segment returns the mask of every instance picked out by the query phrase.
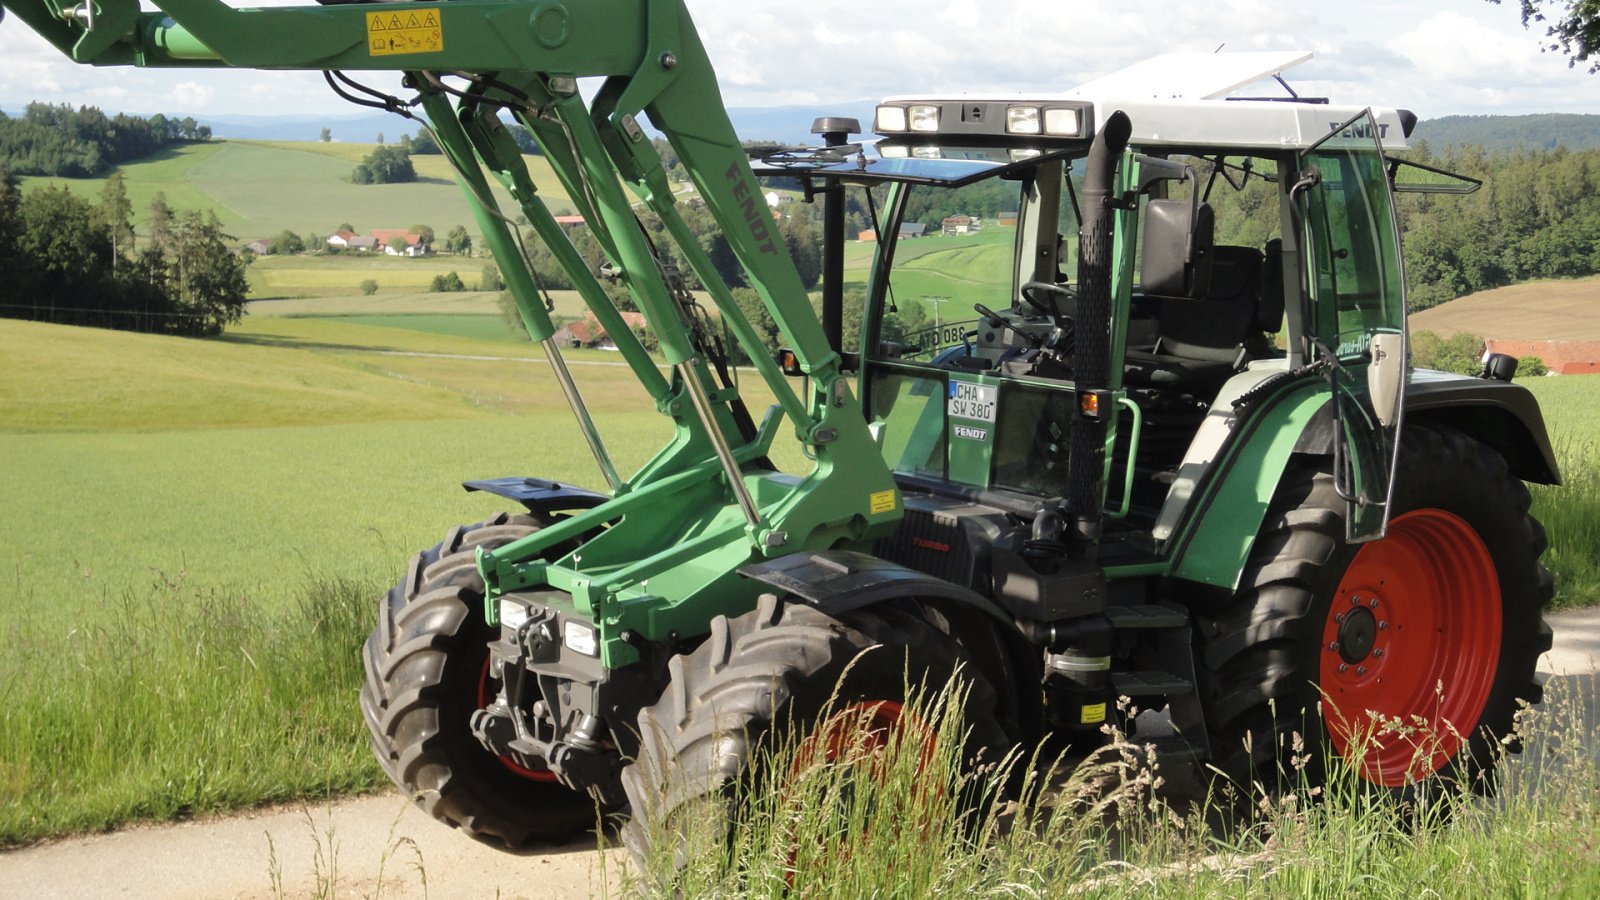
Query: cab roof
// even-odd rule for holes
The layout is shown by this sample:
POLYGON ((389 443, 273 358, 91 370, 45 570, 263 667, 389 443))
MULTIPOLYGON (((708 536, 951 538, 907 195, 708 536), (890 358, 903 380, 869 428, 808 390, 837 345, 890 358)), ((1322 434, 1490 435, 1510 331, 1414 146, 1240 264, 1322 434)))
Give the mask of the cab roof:
MULTIPOLYGON (((963 104, 1047 105, 1054 104, 1086 105, 1093 109, 1091 127, 1121 109, 1134 126, 1130 143, 1139 148, 1225 148, 1274 152, 1308 148, 1369 107, 1329 104, 1325 100, 1296 97, 1280 74, 1313 58, 1311 50, 1235 53, 1166 53, 1057 94, 1018 95, 1014 94, 898 96, 884 99, 883 105, 933 105, 958 111, 963 104), (1285 96, 1234 97, 1235 92, 1268 79, 1277 79, 1285 96)), ((1371 107, 1378 138, 1386 151, 1404 150, 1415 117, 1402 109, 1371 107)), ((940 132, 896 132, 891 139, 939 141, 940 132)))

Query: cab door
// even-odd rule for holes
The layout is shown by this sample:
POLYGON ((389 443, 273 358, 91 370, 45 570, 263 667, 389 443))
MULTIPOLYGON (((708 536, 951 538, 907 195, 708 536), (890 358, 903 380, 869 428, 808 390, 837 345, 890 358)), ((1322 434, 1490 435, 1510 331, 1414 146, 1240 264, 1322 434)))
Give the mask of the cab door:
POLYGON ((1402 421, 1407 352, 1405 286, 1394 203, 1381 144, 1382 130, 1369 111, 1333 128, 1327 137, 1300 155, 1301 191, 1296 199, 1305 229, 1303 240, 1310 306, 1307 324, 1312 338, 1321 344, 1333 387, 1334 407, 1342 439, 1335 441, 1334 483, 1347 505, 1347 539, 1357 542, 1379 538, 1386 532, 1402 421))

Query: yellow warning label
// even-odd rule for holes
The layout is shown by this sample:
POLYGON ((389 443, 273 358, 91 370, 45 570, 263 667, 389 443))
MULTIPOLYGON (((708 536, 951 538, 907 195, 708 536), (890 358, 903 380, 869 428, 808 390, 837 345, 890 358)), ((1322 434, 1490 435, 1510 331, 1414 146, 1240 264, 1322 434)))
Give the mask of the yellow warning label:
POLYGON ((1081 724, 1096 724, 1106 721, 1107 704, 1103 702, 1096 704, 1086 704, 1081 707, 1081 724))
POLYGON ((401 13, 393 12, 366 13, 369 55, 375 56, 443 52, 442 27, 438 9, 431 8, 401 13))
POLYGON ((876 514, 890 512, 895 509, 896 501, 894 489, 874 493, 870 495, 870 514, 876 514))

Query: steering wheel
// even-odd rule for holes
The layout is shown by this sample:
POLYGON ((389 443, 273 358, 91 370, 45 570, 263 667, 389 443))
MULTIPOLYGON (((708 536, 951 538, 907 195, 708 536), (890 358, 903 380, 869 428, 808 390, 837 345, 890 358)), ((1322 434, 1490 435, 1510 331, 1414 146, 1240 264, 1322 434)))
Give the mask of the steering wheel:
POLYGON ((1054 303, 1047 302, 1036 294, 1051 294, 1075 303, 1077 290, 1069 286, 1042 281, 1028 281, 1019 288, 1023 299, 1040 312, 1057 320, 1070 317, 1059 312, 1054 303))

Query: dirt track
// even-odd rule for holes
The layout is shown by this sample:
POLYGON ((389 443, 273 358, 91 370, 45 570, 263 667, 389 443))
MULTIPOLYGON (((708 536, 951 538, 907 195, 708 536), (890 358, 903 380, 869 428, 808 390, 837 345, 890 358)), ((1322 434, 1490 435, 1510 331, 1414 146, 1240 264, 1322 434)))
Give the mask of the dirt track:
MULTIPOLYGON (((436 824, 396 793, 319 805, 286 807, 203 821, 135 828, 112 834, 68 839, 0 854, 0 898, 251 898, 329 896, 325 886, 336 883, 338 896, 462 898, 571 898, 625 895, 622 850, 606 851, 606 878, 593 839, 528 857, 512 857, 484 847, 436 824)), ((1550 616, 1556 635, 1556 650, 1542 659, 1540 669, 1557 677, 1590 677, 1600 666, 1600 609, 1550 616)), ((1587 709, 1591 727, 1599 712, 1587 709)))

